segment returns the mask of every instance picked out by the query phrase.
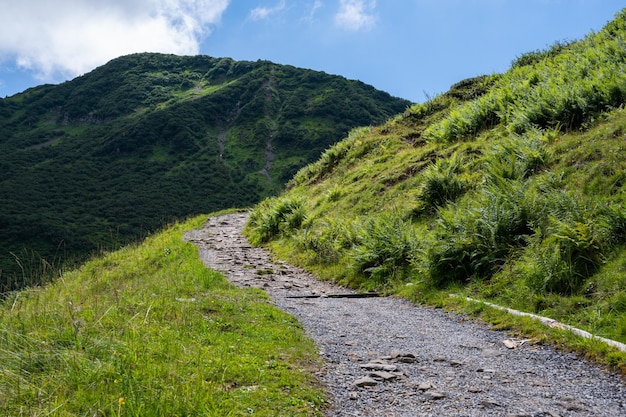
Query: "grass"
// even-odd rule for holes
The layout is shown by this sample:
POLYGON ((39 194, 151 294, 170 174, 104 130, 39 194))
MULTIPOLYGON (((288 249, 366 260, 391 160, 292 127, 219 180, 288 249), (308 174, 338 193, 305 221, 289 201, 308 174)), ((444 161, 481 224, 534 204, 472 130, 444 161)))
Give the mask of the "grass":
POLYGON ((172 227, 147 239, 144 243, 127 247, 89 262, 79 269, 66 273, 49 285, 9 294, 0 307, 0 416, 176 416, 192 415, 215 416, 301 416, 320 415, 325 401, 324 392, 311 375, 319 364, 315 347, 294 318, 272 306, 264 293, 258 290, 234 288, 220 273, 206 269, 199 259, 195 246, 181 240, 184 231, 202 226, 204 215, 172 227))
POLYGON ((297 173, 284 194, 257 207, 255 218, 262 218, 284 202, 298 197, 298 210, 305 219, 297 229, 279 226, 265 243, 278 255, 315 272, 319 277, 360 289, 400 294, 416 302, 468 311, 505 329, 536 335, 537 339, 585 354, 603 364, 626 373, 626 353, 555 331, 531 321, 505 317, 486 308, 462 304, 448 297, 450 292, 550 318, 626 344, 626 277, 622 260, 626 252, 626 163, 623 158, 626 117, 620 74, 626 73, 626 58, 614 48, 626 42, 626 10, 597 34, 526 57, 505 74, 470 79, 456 84, 449 92, 413 107, 380 126, 354 130, 345 140, 334 145, 319 160, 297 173))

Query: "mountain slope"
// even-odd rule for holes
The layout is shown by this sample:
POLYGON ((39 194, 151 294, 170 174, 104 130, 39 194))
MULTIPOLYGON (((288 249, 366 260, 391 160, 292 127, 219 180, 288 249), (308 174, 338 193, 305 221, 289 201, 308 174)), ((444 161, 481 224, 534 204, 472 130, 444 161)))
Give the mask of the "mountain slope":
MULTIPOLYGON (((626 125, 626 11, 622 12, 599 33, 592 33, 583 40, 524 55, 506 73, 461 81, 445 94, 413 107, 381 126, 353 130, 347 138, 327 150, 318 161, 298 171, 284 195, 261 203, 252 213, 247 231, 256 243, 275 242, 271 247, 323 276, 359 288, 399 291, 415 299, 441 302, 439 296, 451 290, 557 319, 606 337, 626 342, 626 279, 623 273, 626 250, 626 165, 624 139, 626 125)), ((626 369, 625 355, 610 358, 626 369)))
POLYGON ((321 152, 356 126, 379 123, 405 109, 409 103, 359 82, 319 72, 274 64, 266 61, 240 62, 203 56, 187 57, 153 54, 138 54, 119 58, 83 76, 57 86, 41 86, 0 101, 0 258, 1 282, 13 281, 19 287, 24 277, 41 273, 40 255, 51 264, 53 259, 83 258, 98 247, 112 248, 148 233, 173 219, 233 206, 247 206, 277 192, 300 167, 316 159, 321 152))

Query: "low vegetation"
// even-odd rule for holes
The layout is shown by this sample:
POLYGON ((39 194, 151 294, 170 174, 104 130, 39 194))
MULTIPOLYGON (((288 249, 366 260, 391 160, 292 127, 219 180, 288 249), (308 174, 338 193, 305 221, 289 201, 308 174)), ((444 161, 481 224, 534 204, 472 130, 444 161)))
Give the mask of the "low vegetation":
POLYGON ((49 285, 7 294, 0 307, 0 415, 7 416, 216 416, 302 416, 321 415, 325 394, 311 375, 318 365, 315 346, 294 318, 272 306, 265 294, 258 290, 235 288, 221 275, 204 267, 193 244, 181 241, 184 231, 202 226, 202 216, 155 234, 139 245, 131 245, 88 262, 77 270, 65 272, 49 285))
MULTIPOLYGON (((365 290, 378 289, 436 305, 459 306, 459 301, 446 296, 451 292, 554 318, 603 337, 626 343, 626 277, 623 260, 626 254, 626 220, 624 138, 626 131, 626 79, 626 11, 622 11, 601 31, 576 42, 560 45, 519 58, 507 73, 465 80, 453 86, 449 92, 414 106, 379 127, 353 130, 347 138, 326 150, 318 161, 297 172, 285 193, 256 207, 246 231, 253 240, 264 229, 267 214, 288 201, 298 200, 298 227, 277 227, 268 245, 281 255, 317 272, 323 278, 365 290)), ((550 339, 587 354, 611 366, 626 370, 626 355, 593 342, 580 344, 558 334, 550 339)), ((465 305, 468 310, 486 310, 465 305)))

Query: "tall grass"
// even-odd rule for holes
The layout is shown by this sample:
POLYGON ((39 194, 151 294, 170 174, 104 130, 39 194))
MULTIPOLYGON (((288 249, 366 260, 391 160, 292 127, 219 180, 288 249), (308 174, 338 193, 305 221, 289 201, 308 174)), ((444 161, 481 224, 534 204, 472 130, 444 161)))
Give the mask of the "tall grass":
POLYGON ((622 10, 600 33, 590 35, 582 41, 568 44, 566 48, 558 48, 552 53, 539 56, 532 65, 515 66, 498 80, 489 92, 452 110, 446 118, 428 128, 424 135, 432 140, 450 142, 473 137, 478 133, 502 122, 512 133, 523 133, 535 127, 546 128, 577 129, 607 109, 620 106, 626 96, 626 33, 626 11, 622 10))
POLYGON ((370 289, 379 287, 389 282, 408 279, 412 270, 413 260, 418 252, 419 244, 411 224, 396 214, 384 214, 366 220, 361 227, 358 242, 350 253, 350 266, 355 273, 365 275, 365 280, 361 285, 370 289))
POLYGON ((475 196, 457 205, 452 205, 439 211, 436 225, 429 240, 424 262, 430 281, 437 286, 444 286, 452 282, 465 282, 474 277, 485 279, 491 276, 503 265, 512 251, 516 248, 526 244, 526 237, 531 231, 531 226, 535 215, 533 211, 532 198, 528 198, 527 184, 500 179, 477 191, 475 196))
POLYGON ((219 274, 203 267, 193 244, 181 242, 183 231, 201 226, 203 219, 199 218, 151 237, 144 244, 125 248, 92 261, 77 270, 68 272, 48 286, 10 294, 0 308, 0 416, 176 416, 319 415, 324 395, 308 371, 315 362, 315 347, 293 318, 271 306, 262 291, 236 289, 219 274))
POLYGON ((300 228, 306 219, 306 214, 302 198, 298 197, 291 198, 273 198, 267 199, 262 202, 251 212, 248 224, 246 226, 246 231, 251 242, 255 244, 265 243, 284 232, 292 231, 300 228))
POLYGON ((427 213, 454 201, 468 190, 469 185, 460 174, 466 169, 465 162, 461 153, 455 153, 451 157, 438 159, 426 169, 422 176, 422 182, 420 186, 420 205, 418 210, 427 213))

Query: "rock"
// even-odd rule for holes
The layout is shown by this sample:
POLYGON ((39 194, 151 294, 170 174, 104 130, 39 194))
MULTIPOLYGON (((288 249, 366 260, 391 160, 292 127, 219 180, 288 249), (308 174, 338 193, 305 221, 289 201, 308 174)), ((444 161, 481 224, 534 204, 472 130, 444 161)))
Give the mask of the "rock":
POLYGON ((455 360, 451 360, 450 363, 451 366, 455 367, 459 367, 463 365, 463 362, 455 360))
POLYGON ((413 363, 417 362, 417 358, 414 354, 406 353, 395 353, 391 355, 391 360, 402 363, 413 363))
POLYGON ((353 382, 353 385, 357 387, 361 387, 374 386, 378 384, 378 382, 372 378, 368 376, 364 376, 360 378, 359 378, 353 382))
POLYGON ((434 391, 429 393, 429 398, 433 400, 440 400, 446 398, 447 396, 446 394, 441 392, 434 391))
POLYGON ((530 341, 530 339, 519 340, 515 340, 507 339, 503 341, 503 344, 509 349, 514 349, 519 347, 530 341))
POLYGON ((400 376, 397 374, 384 371, 375 371, 370 373, 370 376, 376 379, 380 379, 386 381, 396 379, 400 376))
POLYGON ((483 390, 479 388, 475 387, 469 387, 468 390, 468 392, 473 393, 479 393, 483 392, 483 390))
POLYGON ((517 345, 514 341, 507 339, 508 340, 504 340, 503 343, 508 349, 514 349, 518 346, 517 345))
POLYGON ((361 368, 372 371, 382 371, 393 372, 398 370, 397 366, 392 364, 388 364, 376 362, 369 362, 369 363, 361 365, 361 368))
POLYGON ((433 386, 429 383, 420 383, 417 387, 418 390, 423 391, 427 391, 433 388, 433 386))
POLYGON ((497 406, 501 406, 501 404, 500 404, 494 400, 486 399, 488 400, 485 400, 481 401, 481 405, 486 408, 497 406))

